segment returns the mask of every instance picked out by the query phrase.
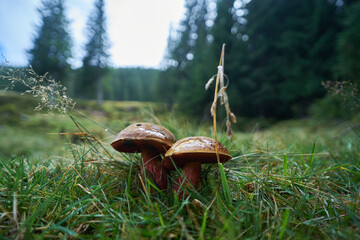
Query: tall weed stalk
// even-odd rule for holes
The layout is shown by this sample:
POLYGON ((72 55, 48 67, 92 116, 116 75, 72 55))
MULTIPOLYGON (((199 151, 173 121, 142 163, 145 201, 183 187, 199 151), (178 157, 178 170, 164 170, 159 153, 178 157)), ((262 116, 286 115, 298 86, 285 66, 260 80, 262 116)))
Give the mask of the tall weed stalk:
MULTIPOLYGON (((230 110, 228 97, 226 91, 227 87, 224 83, 224 62, 225 48, 225 44, 223 44, 219 63, 218 70, 216 77, 214 97, 214 100, 212 105, 210 111, 213 117, 213 122, 215 145, 216 153, 219 170, 221 184, 223 187, 226 202, 229 207, 232 201, 231 195, 228 182, 225 173, 224 168, 219 158, 217 136, 217 121, 216 116, 217 102, 220 98, 220 103, 225 106, 226 114, 226 118, 227 134, 231 141, 233 137, 231 126, 231 121, 235 123, 236 119, 235 115, 230 110), (220 90, 218 89, 220 84, 220 90)), ((213 81, 214 77, 207 82, 205 86, 206 90, 213 81)))

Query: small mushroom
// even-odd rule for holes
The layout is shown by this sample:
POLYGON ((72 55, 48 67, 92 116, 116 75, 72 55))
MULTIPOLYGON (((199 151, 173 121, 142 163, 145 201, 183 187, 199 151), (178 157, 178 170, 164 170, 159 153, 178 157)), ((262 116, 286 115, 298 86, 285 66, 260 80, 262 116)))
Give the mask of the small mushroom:
POLYGON ((141 152, 141 167, 142 177, 144 177, 144 172, 143 165, 145 168, 147 176, 150 172, 150 178, 154 178, 159 189, 163 190, 167 188, 167 177, 166 170, 161 164, 161 159, 160 155, 165 153, 173 144, 176 140, 173 134, 167 129, 161 126, 149 123, 134 123, 127 127, 119 133, 111 144, 114 149, 120 152, 132 153, 141 152))
MULTIPOLYGON (((196 136, 198 137, 187 137, 180 140, 175 143, 166 153, 162 163, 165 168, 169 170, 174 170, 175 166, 182 169, 184 175, 187 181, 193 185, 195 189, 199 189, 201 185, 201 164, 208 163, 217 163, 217 159, 215 141, 214 139, 206 137, 196 136)), ((220 162, 226 162, 232 158, 229 152, 222 144, 218 142, 218 150, 219 158, 220 162)), ((186 184, 181 176, 179 178, 172 189, 178 192, 179 197, 183 197, 183 191, 178 191, 180 186, 183 182, 186 184)))

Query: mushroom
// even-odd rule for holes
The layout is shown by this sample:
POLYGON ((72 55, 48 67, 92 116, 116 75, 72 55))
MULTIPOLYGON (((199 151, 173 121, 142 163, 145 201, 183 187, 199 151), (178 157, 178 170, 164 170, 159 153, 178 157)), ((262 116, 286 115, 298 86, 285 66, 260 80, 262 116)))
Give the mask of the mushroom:
MULTIPOLYGON (((169 170, 174 170, 175 167, 182 168, 182 171, 185 177, 188 182, 184 182, 184 179, 180 176, 172 189, 178 192, 179 197, 182 197, 183 195, 182 191, 178 191, 179 187, 183 182, 187 184, 191 183, 195 188, 195 189, 199 189, 201 185, 201 164, 208 163, 217 163, 217 156, 216 151, 215 140, 211 138, 198 136, 196 137, 187 137, 180 140, 175 143, 166 153, 162 163, 165 168, 169 170)), ((219 162, 226 162, 232 158, 229 152, 222 144, 218 142, 218 146, 219 162)))
POLYGON ((120 152, 132 153, 141 152, 141 174, 144 179, 144 166, 145 168, 147 176, 153 177, 159 189, 163 190, 167 188, 167 177, 166 170, 161 164, 161 160, 160 154, 164 154, 172 145, 176 140, 175 136, 167 129, 161 126, 149 123, 135 123, 128 126, 117 135, 111 145, 114 149, 120 152))

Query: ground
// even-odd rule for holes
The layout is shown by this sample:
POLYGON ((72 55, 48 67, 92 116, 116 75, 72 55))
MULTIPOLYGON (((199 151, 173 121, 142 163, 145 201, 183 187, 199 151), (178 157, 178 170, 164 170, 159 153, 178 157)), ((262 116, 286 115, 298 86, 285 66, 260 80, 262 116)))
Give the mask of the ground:
MULTIPOLYGON (((200 135, 212 137, 213 131, 211 122, 198 122, 173 111, 169 112, 162 104, 127 102, 107 102, 101 107, 90 101, 78 101, 76 108, 63 115, 56 113, 34 112, 35 100, 32 96, 21 96, 11 93, 2 93, 0 97, 0 133, 2 137, 0 148, 0 232, 1 239, 28 238, 68 238, 91 239, 95 238, 156 239, 259 239, 355 239, 360 238, 360 176, 359 172, 360 140, 359 129, 348 129, 355 123, 350 120, 335 120, 297 119, 268 124, 252 119, 233 125, 234 139, 231 143, 225 134, 223 121, 218 120, 218 138, 231 152, 233 159, 224 165, 224 179, 217 165, 203 167, 203 187, 198 191, 189 188, 190 196, 180 200, 169 188, 166 192, 150 191, 149 181, 142 184, 139 178, 139 154, 120 154, 113 150, 109 144, 117 133, 132 122, 150 122, 162 125, 172 131, 177 138, 200 135)), ((169 173, 169 184, 176 178, 177 172, 169 173)))

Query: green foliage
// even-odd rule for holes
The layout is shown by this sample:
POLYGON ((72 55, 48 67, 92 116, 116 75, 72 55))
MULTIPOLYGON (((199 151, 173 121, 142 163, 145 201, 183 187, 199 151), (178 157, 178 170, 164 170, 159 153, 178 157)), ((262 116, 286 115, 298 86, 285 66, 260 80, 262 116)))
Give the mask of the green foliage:
POLYGON ((344 16, 342 20, 343 30, 339 35, 338 42, 338 54, 339 56, 337 73, 338 77, 343 78, 346 80, 350 80, 360 85, 360 50, 358 46, 360 39, 360 27, 358 23, 360 20, 360 1, 352 1, 352 3, 345 5, 344 10, 344 16))
MULTIPOLYGON (((209 42, 206 40, 209 33, 206 23, 208 13, 207 6, 208 2, 204 0, 202 1, 194 1, 197 3, 192 8, 188 10, 191 14, 189 21, 192 30, 190 37, 187 41, 192 50, 188 53, 187 57, 189 60, 183 71, 187 72, 188 76, 189 77, 181 79, 180 85, 178 89, 177 100, 181 111, 189 113, 192 115, 201 115, 209 109, 209 101, 211 94, 204 92, 204 86, 208 78, 215 73, 211 68, 211 62, 209 62, 211 52, 208 51, 209 42), (191 36, 196 35, 196 38, 191 36)), ((215 64, 213 69, 217 66, 215 64)))
POLYGON ((68 62, 71 57, 71 40, 68 29, 69 22, 65 16, 64 0, 42 0, 42 6, 38 9, 41 20, 41 24, 37 30, 37 34, 33 42, 34 46, 28 51, 30 64, 39 75, 43 75, 48 71, 52 77, 58 81, 66 82, 70 66, 68 62))
MULTIPOLYGON (((106 74, 103 78, 104 96, 105 100, 139 101, 165 101, 162 97, 170 92, 165 87, 160 96, 158 86, 159 76, 161 71, 156 69, 136 68, 109 68, 106 74)), ((23 79, 29 79, 31 76, 26 69, 14 67, 8 67, 4 66, 0 68, 0 89, 4 89, 10 87, 13 91, 24 92, 30 88, 18 82, 12 82, 12 78, 23 79)), ((72 83, 68 83, 67 86, 71 97, 80 97, 77 92, 73 91, 72 83)), ((81 75, 81 69, 77 69, 69 72, 73 80, 77 76, 81 75)))
POLYGON ((243 81, 248 83, 251 88, 245 88, 242 93, 248 89, 242 110, 247 113, 246 107, 250 109, 252 116, 261 115, 266 117, 287 118, 294 116, 306 116, 306 111, 312 99, 323 95, 325 91, 321 86, 321 82, 330 76, 332 71, 330 67, 334 54, 337 25, 335 7, 326 1, 268 1, 256 0, 250 2, 246 8, 249 12, 246 25, 246 33, 248 37, 244 63, 246 71, 238 75, 239 82, 243 81))
POLYGON ((354 118, 359 113, 360 105, 360 96, 358 86, 351 81, 327 81, 322 83, 322 84, 328 92, 328 93, 324 98, 320 99, 312 105, 310 109, 312 116, 325 119, 341 118, 348 119, 354 118))
POLYGON ((206 23, 208 12, 208 1, 204 0, 200 1, 189 1, 185 2, 186 13, 184 19, 181 23, 181 28, 174 37, 170 31, 170 36, 168 42, 168 52, 165 60, 168 64, 168 68, 161 74, 158 83, 158 94, 171 105, 177 103, 180 109, 185 113, 201 116, 208 107, 207 103, 209 95, 204 90, 204 86, 207 80, 212 75, 216 73, 216 65, 214 65, 215 73, 209 66, 209 54, 212 54, 208 50, 209 42, 207 38, 209 34, 209 29, 206 23))
POLYGON ((342 3, 333 1, 312 1, 308 0, 282 1, 252 0, 247 3, 243 1, 218 0, 214 9, 214 1, 189 1, 185 3, 186 15, 179 28, 177 34, 170 34, 168 42, 168 53, 166 57, 167 69, 160 74, 158 90, 162 92, 167 88, 167 92, 162 98, 170 104, 177 103, 181 110, 202 118, 208 108, 211 97, 201 89, 208 79, 215 73, 222 43, 226 43, 225 66, 225 72, 229 80, 229 97, 232 103, 231 107, 235 113, 245 117, 260 117, 279 119, 308 116, 308 110, 315 99, 322 98, 326 93, 321 83, 333 78, 334 73, 340 69, 334 67, 340 50, 341 57, 348 59, 349 65, 345 60, 340 63, 345 67, 355 69, 357 58, 356 51, 348 50, 356 41, 357 26, 356 21, 357 14, 356 1, 346 1, 342 3), (339 48, 336 47, 338 36, 342 36, 339 40, 339 48), (345 46, 349 47, 346 54, 345 46))
POLYGON ((356 21, 358 16, 357 1, 346 1, 342 3, 322 0, 313 2, 309 0, 281 1, 254 0, 247 3, 241 1, 221 0, 216 2, 217 8, 210 7, 215 3, 211 1, 189 1, 185 3, 186 13, 177 34, 170 34, 166 59, 169 67, 160 74, 158 89, 162 99, 171 105, 177 103, 181 111, 204 119, 211 100, 211 94, 204 92, 203 87, 208 79, 215 74, 220 50, 223 43, 226 43, 225 72, 229 80, 228 90, 234 112, 245 117, 262 117, 276 119, 283 119, 308 116, 309 108, 316 99, 323 98, 326 92, 321 83, 333 79, 334 73, 340 76, 347 76, 356 85, 357 52, 354 48, 358 33, 356 21))
MULTIPOLYGON (((119 68, 117 69, 111 69, 107 76, 104 80, 104 90, 106 99, 120 100, 125 101, 153 101, 160 100, 157 95, 157 85, 159 70, 154 69, 132 68, 119 68)), ((166 94, 165 90, 163 93, 166 94)))
POLYGON ((316 101, 314 103, 309 109, 311 116, 320 119, 342 119, 340 118, 348 119, 352 117, 357 113, 353 111, 352 110, 352 109, 345 106, 344 103, 342 96, 332 95, 329 94, 323 98, 319 99, 316 101))

